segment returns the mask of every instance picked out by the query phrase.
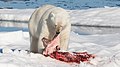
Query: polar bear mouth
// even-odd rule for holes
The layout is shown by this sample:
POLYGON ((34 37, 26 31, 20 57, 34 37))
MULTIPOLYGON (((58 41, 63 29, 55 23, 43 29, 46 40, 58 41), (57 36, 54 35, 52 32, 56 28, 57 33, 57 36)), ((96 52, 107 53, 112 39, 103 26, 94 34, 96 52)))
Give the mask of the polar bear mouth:
POLYGON ((52 40, 46 39, 48 38, 43 37, 42 40, 44 47, 45 47, 43 51, 43 55, 47 56, 54 52, 55 51, 56 51, 60 50, 59 41, 59 34, 60 33, 56 34, 52 40))
POLYGON ((56 32, 57 36, 60 32, 56 32))
POLYGON ((53 38, 53 39, 57 37, 60 33, 61 32, 56 32, 56 33, 53 38))

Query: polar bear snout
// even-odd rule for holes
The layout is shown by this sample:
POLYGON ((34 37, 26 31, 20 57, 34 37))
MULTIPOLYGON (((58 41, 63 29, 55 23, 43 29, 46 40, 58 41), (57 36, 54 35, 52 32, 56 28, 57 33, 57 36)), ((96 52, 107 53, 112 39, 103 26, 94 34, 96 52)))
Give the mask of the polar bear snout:
POLYGON ((56 35, 58 33, 59 34, 62 30, 63 26, 62 26, 58 24, 59 25, 55 25, 56 31, 56 35))
POLYGON ((58 34, 62 31, 61 28, 56 28, 56 34, 58 34))

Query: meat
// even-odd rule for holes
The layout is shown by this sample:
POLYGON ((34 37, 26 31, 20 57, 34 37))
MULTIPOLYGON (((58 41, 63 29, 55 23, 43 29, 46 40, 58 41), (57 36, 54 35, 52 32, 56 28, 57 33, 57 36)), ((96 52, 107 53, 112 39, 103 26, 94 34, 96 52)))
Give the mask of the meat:
POLYGON ((44 52, 43 50, 43 54, 47 56, 48 55, 49 55, 55 51, 56 51, 60 50, 59 43, 59 35, 57 36, 52 40, 48 40, 47 38, 42 38, 43 43, 45 47, 44 52))
POLYGON ((89 58, 94 58, 95 56, 91 54, 89 54, 86 52, 62 52, 58 51, 60 50, 59 44, 57 43, 59 39, 59 34, 58 36, 53 39, 54 40, 49 40, 45 38, 42 39, 43 43, 46 47, 43 52, 44 57, 45 56, 49 56, 54 59, 62 61, 69 63, 78 63, 86 61, 89 61, 91 59, 89 58))
POLYGON ((61 61, 62 61, 70 63, 75 63, 73 62, 78 63, 86 61, 89 61, 90 58, 94 58, 95 56, 91 54, 89 54, 86 52, 71 52, 73 53, 67 52, 60 52, 56 51, 52 53, 51 52, 50 57, 61 61))

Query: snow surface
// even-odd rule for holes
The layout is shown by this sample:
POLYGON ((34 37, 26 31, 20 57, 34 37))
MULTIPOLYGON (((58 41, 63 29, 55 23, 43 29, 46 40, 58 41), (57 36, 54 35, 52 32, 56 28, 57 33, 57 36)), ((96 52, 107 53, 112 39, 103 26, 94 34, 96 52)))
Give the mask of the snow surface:
POLYGON ((70 40, 69 47, 68 51, 72 52, 74 51, 78 52, 82 52, 86 51, 92 54, 96 55, 96 58, 92 60, 91 59, 91 63, 93 63, 93 65, 85 63, 75 64, 76 63, 72 64, 72 63, 70 64, 52 59, 48 57, 44 57, 43 55, 39 54, 28 53, 28 52, 24 50, 29 50, 30 43, 29 42, 29 33, 27 32, 17 31, 13 31, 15 32, 1 32, 0 35, 0 48, 3 49, 3 53, 0 53, 0 66, 7 67, 66 67, 64 66, 69 67, 119 67, 120 65, 120 48, 120 34, 105 34, 99 35, 101 34, 91 35, 80 35, 72 31, 70 35, 70 40), (14 52, 10 49, 17 49, 14 52), (20 50, 22 51, 19 51, 20 50))
MULTIPOLYGON (((96 55, 96 57, 95 59, 91 59, 91 61, 89 61, 93 64, 84 63, 82 62, 79 64, 72 63, 70 64, 46 57, 40 54, 36 54, 27 52, 26 50, 29 50, 30 43, 29 40, 29 35, 28 31, 24 32, 22 30, 5 32, 5 31, 3 32, 4 29, 0 28, 0 37, 0 49, 3 49, 3 53, 0 53, 0 67, 120 67, 120 32, 117 30, 117 32, 115 32, 113 31, 117 29, 113 27, 114 28, 111 34, 109 28, 109 27, 101 29, 102 28, 97 28, 96 30, 86 27, 81 31, 79 26, 72 26, 72 30, 70 36, 70 40, 69 47, 68 51, 72 52, 74 51, 78 52, 82 52, 86 51, 92 54, 96 55), (104 33, 104 29, 109 30, 105 35, 104 33), (16 49, 14 52, 10 49, 16 49), (97 34, 90 34, 91 32, 95 33, 97 34), (83 31, 88 31, 86 32, 83 31), (101 34, 98 34, 99 33, 101 34), (22 51, 19 51, 20 50, 22 51)), ((79 10, 68 10, 69 13, 70 11, 72 25, 73 24, 78 25, 83 25, 99 26, 104 27, 104 25, 107 26, 113 26, 117 27, 118 30, 119 28, 120 13, 120 8, 95 8, 97 9, 79 10)), ((8 9, 6 10, 0 10, 0 12, 1 14, 5 14, 7 15, 5 20, 12 18, 12 21, 13 20, 20 19, 18 20, 28 21, 29 18, 31 14, 34 10, 21 10, 15 9, 7 11, 8 9), (16 17, 20 14, 20 17, 16 17), (13 18, 11 16, 16 16, 13 18), (9 14, 11 14, 9 18, 9 14), (20 18, 21 16, 23 17, 21 18, 20 18), (18 12, 21 11, 20 13, 18 12), (21 15, 25 15, 23 16, 21 15)), ((16 22, 12 22, 14 24, 12 26, 10 26, 6 24, 0 25, 2 26, 15 27, 19 26, 21 22, 20 21, 17 26, 16 24, 17 24, 16 22), (15 23, 16 23, 15 26, 14 23, 15 23)), ((0 14, 0 18, 4 17, 6 16, 2 15, 1 16, 0 14)), ((24 25, 22 26, 28 28, 27 27, 27 23, 25 23, 26 25, 24 26, 24 25)), ((4 23, 2 20, 0 24, 4 23)), ((9 28, 8 29, 9 31, 9 28)))
POLYGON ((7 20, 20 21, 28 21, 31 15, 35 9, 0 9, 0 20, 7 20))

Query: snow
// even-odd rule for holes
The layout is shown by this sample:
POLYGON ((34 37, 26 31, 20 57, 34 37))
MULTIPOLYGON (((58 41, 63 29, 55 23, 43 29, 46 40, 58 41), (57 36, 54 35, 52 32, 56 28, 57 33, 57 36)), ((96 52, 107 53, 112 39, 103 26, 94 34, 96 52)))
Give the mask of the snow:
POLYGON ((1 26, 0 31, 0 51, 2 50, 3 53, 0 53, 0 67, 66 67, 64 66, 69 67, 120 67, 120 43, 119 21, 120 17, 120 8, 115 7, 113 8, 108 7, 104 8, 98 8, 83 10, 67 10, 70 14, 71 22, 73 26, 72 25, 72 30, 70 36, 70 41, 68 51, 72 52, 74 51, 78 52, 82 52, 86 51, 92 54, 96 55, 96 58, 89 61, 93 64, 87 64, 89 63, 82 62, 79 64, 72 63, 70 64, 46 57, 42 56, 44 55, 31 53, 25 50, 29 50, 30 43, 29 38, 30 40, 28 30, 27 31, 23 31, 22 28, 27 28, 27 25, 28 20, 34 9, 11 9, 13 10, 7 9, 1 9, 0 12, 0 19, 4 20, 0 22, 0 25, 4 27, 8 27, 7 30, 2 28, 1 26), (5 22, 5 20, 6 20, 11 21, 9 20, 22 21, 20 22, 5 22), (9 27, 22 27, 19 29, 15 30, 11 30, 12 28, 9 27), (10 50, 12 49, 15 49, 15 51, 10 50), (11 31, 7 31, 10 29, 11 31), (27 21, 27 22, 23 22, 26 21, 27 21), (20 24, 22 23, 23 25, 20 24), (76 26, 79 25, 81 26, 76 26), (89 27, 92 26, 94 27, 89 27))
POLYGON ((25 66, 30 67, 49 67, 46 65, 49 65, 51 67, 65 67, 63 66, 75 67, 79 66, 88 67, 88 66, 93 67, 97 66, 100 67, 105 67, 107 64, 107 67, 114 67, 110 65, 115 65, 115 67, 119 67, 120 57, 120 39, 120 34, 106 34, 86 35, 80 35, 72 31, 70 35, 70 42, 68 51, 73 52, 71 51, 82 52, 86 51, 92 54, 96 55, 96 58, 90 61, 95 65, 91 65, 86 63, 80 63, 79 65, 75 64, 70 64, 52 59, 48 57, 44 57, 43 55, 39 54, 28 53, 28 52, 24 50, 29 50, 30 43, 29 42, 29 33, 27 32, 17 31, 13 31, 15 32, 1 32, 0 35, 0 48, 3 49, 3 53, 0 53, 0 66, 8 67, 7 66, 21 67, 25 66), (10 49, 17 49, 14 52, 10 49), (19 51, 20 50, 22 51, 19 51))
POLYGON ((22 9, 24 10, 16 9, 11 9, 13 10, 9 9, 0 9, 0 20, 5 20, 18 21, 28 21, 31 15, 35 9, 22 9))
POLYGON ((101 26, 114 26, 112 27, 116 26, 119 27, 119 25, 120 25, 118 21, 119 21, 120 17, 119 18, 120 14, 120 8, 112 7, 114 8, 99 8, 84 10, 73 10, 73 12, 71 14, 72 18, 70 19, 73 21, 70 21, 74 23, 72 24, 86 25, 101 26), (76 17, 76 16, 80 18, 80 19, 74 17, 76 17))

